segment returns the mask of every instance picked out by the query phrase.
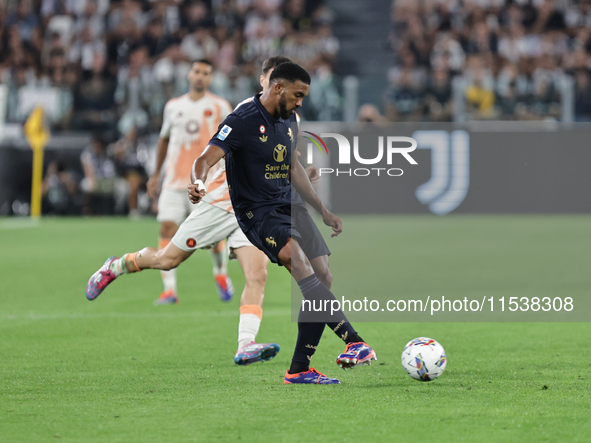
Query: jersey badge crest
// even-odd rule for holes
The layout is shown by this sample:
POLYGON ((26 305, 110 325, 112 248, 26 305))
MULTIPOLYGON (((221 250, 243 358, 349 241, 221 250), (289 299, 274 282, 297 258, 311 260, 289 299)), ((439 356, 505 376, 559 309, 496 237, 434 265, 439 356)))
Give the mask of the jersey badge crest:
POLYGON ((197 243, 195 239, 191 238, 189 238, 186 242, 187 247, 192 248, 194 248, 195 247, 197 243))
POLYGON ((191 135, 196 133, 200 130, 200 125, 198 121, 194 120, 191 120, 186 123, 185 128, 186 132, 191 135))
POLYGON ((268 140, 268 136, 264 135, 263 135, 260 137, 258 138, 262 141, 260 142, 266 142, 268 140))

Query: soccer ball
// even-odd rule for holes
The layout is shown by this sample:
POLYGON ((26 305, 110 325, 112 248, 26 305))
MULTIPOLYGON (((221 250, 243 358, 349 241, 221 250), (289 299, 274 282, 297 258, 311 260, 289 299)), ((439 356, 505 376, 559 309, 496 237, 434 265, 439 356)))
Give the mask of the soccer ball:
POLYGON ((422 381, 430 381, 435 379, 443 373, 446 367, 447 362, 445 350, 438 342, 430 338, 423 337, 419 337, 408 342, 403 350, 401 359, 402 365, 405 370, 412 378, 422 381))

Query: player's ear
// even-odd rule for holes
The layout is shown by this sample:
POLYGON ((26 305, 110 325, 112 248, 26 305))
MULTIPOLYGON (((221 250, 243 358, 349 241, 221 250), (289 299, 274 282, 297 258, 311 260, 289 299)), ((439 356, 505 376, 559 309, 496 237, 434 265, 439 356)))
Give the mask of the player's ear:
POLYGON ((280 95, 283 89, 284 89, 284 85, 280 82, 277 82, 273 84, 273 86, 274 92, 280 95))
POLYGON ((262 75, 260 75, 259 78, 259 82, 261 87, 264 88, 264 83, 263 85, 264 80, 264 76, 262 75))

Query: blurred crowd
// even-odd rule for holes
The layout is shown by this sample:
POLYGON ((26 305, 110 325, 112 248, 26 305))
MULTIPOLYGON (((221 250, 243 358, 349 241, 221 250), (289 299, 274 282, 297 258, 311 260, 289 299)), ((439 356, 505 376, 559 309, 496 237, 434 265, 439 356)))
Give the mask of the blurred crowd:
POLYGON ((317 0, 23 0, 0 0, 0 82, 8 85, 7 121, 22 123, 36 103, 42 102, 53 129, 96 131, 113 130, 125 135, 133 126, 143 132, 159 130, 164 105, 168 99, 185 93, 188 88, 186 77, 191 59, 211 59, 216 69, 210 90, 236 104, 260 90, 258 78, 262 61, 270 56, 281 54, 306 67, 313 76, 316 96, 307 108, 304 119, 338 118, 340 99, 335 86, 333 67, 340 43, 332 34, 333 13, 317 0))
POLYGON ((82 152, 79 159, 64 155, 59 155, 49 161, 42 186, 43 206, 43 213, 58 215, 121 215, 128 214, 134 216, 155 212, 155 208, 149 200, 145 188, 148 178, 147 165, 151 150, 145 140, 140 137, 137 129, 133 127, 128 133, 109 143, 103 133, 95 133, 89 144, 82 152))
MULTIPOLYGON (((210 90, 236 104, 260 90, 258 77, 263 59, 281 54, 304 66, 312 75, 311 91, 300 113, 304 120, 341 121, 343 104, 334 71, 340 41, 333 35, 334 13, 320 0, 0 0, 0 83, 7 89, 6 120, 22 124, 36 104, 42 103, 53 132, 61 130, 87 131, 96 134, 77 162, 54 161, 48 167, 43 187, 45 212, 60 214, 131 213, 149 212, 151 207, 145 195, 149 151, 147 136, 159 132, 165 102, 188 91, 187 74, 192 60, 203 58, 211 60, 215 68, 210 90)), ((576 121, 591 121, 591 0, 393 0, 391 18, 392 26, 388 41, 395 60, 389 71, 383 114, 374 103, 359 108, 359 121, 453 121, 455 99, 461 99, 467 119, 523 120, 560 119, 564 94, 571 91, 576 121)))
POLYGON ((390 44, 396 58, 395 66, 388 73, 389 87, 385 95, 385 111, 388 120, 407 121, 451 121, 453 117, 453 79, 463 77, 465 81, 459 84, 469 119, 536 120, 551 118, 558 119, 561 113, 561 96, 570 79, 575 111, 575 120, 591 122, 591 0, 394 0, 392 4, 392 26, 390 44))
POLYGON ((7 86, 6 118, 8 122, 23 123, 35 105, 42 104, 52 131, 84 131, 95 134, 79 159, 59 158, 48 163, 43 186, 44 212, 63 215, 86 214, 139 214, 154 211, 144 191, 150 166, 148 138, 160 130, 164 105, 169 99, 186 93, 188 89, 187 75, 192 60, 209 59, 215 68, 210 90, 235 104, 260 91, 259 77, 262 63, 268 57, 281 54, 304 66, 313 78, 310 99, 300 114, 307 120, 338 120, 341 116, 341 101, 333 71, 339 44, 332 31, 333 12, 324 6, 321 0, 0 0, 0 83, 7 86))

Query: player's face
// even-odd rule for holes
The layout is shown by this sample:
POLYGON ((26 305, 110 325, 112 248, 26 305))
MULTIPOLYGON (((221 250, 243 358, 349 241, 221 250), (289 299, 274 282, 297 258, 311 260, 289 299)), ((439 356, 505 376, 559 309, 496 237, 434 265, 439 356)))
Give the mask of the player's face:
POLYGON ((188 77, 191 89, 201 92, 208 89, 211 82, 212 72, 212 67, 208 64, 196 62, 192 66, 189 72, 188 77))
POLYGON ((299 80, 293 83, 289 82, 285 83, 279 96, 279 114, 281 118, 286 119, 296 112, 298 108, 302 106, 304 98, 308 95, 309 90, 309 86, 299 80))

